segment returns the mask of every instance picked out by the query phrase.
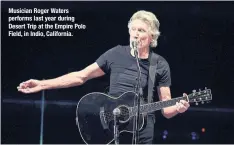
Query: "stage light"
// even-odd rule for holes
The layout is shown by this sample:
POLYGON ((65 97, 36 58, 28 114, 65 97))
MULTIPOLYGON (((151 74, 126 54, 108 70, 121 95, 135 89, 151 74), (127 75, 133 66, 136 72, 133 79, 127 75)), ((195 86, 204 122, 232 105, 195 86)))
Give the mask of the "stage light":
POLYGON ((167 138, 168 132, 169 131, 165 130, 164 129, 162 138, 165 140, 167 138))
POLYGON ((200 130, 204 133, 206 131, 205 128, 203 128, 200 130))
POLYGON ((166 130, 164 130, 163 133, 164 135, 168 135, 168 131, 166 130))
POLYGON ((191 132, 191 136, 192 140, 196 140, 199 139, 199 135, 195 132, 191 132))

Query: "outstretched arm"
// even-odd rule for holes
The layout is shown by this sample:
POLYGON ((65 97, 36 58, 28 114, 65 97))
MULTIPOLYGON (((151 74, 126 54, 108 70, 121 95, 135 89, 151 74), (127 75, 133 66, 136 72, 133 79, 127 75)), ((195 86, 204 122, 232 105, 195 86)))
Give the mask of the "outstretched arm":
POLYGON ((88 80, 94 78, 102 76, 105 74, 96 62, 92 64, 80 71, 69 73, 65 75, 53 79, 43 80, 37 80, 31 79, 25 82, 23 82, 17 87, 18 91, 25 93, 34 93, 42 90, 55 89, 62 88, 66 88, 75 86, 79 86, 83 84, 88 80))

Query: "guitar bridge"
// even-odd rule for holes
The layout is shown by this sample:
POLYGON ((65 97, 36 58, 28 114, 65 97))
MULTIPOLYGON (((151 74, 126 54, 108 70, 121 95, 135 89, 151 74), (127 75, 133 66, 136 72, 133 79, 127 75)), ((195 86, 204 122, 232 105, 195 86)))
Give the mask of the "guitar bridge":
POLYGON ((100 112, 99 116, 100 116, 101 123, 104 129, 108 129, 107 121, 105 116, 104 107, 100 107, 100 112))

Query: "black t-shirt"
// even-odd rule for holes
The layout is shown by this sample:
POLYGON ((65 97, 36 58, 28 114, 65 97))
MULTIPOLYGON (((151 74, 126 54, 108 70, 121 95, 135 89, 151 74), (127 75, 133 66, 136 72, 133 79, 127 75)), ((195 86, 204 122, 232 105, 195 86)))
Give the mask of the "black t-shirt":
MULTIPOLYGON (((136 58, 131 55, 130 50, 131 50, 130 46, 123 46, 119 45, 117 46, 112 48, 107 51, 99 57, 96 61, 99 66, 106 74, 110 74, 110 78, 109 95, 117 97, 121 95, 123 93, 127 91, 134 91, 137 81, 138 72, 136 58)), ((157 70, 156 72, 157 74, 155 85, 158 86, 170 86, 171 84, 170 70, 169 66, 167 62, 163 57, 159 55, 158 59, 157 70)), ((148 59, 140 59, 139 64, 140 62, 141 74, 141 85, 144 91, 144 94, 147 92, 148 81, 149 61, 148 59)), ((145 95, 144 96, 144 98, 148 98, 145 95)))

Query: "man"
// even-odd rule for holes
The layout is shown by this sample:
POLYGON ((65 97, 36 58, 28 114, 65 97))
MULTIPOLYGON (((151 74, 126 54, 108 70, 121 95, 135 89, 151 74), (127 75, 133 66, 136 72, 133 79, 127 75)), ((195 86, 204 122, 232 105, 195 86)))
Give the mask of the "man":
MULTIPOLYGON (((130 37, 130 46, 123 46, 119 45, 109 50, 100 56, 94 63, 79 71, 70 73, 53 79, 43 80, 36 80, 32 79, 21 83, 18 88, 18 91, 25 93, 33 93, 44 90, 63 88, 71 87, 75 86, 79 86, 83 84, 90 79, 95 78, 102 76, 106 74, 110 74, 110 80, 109 95, 115 96, 117 97, 123 93, 127 91, 134 91, 135 86, 137 82, 136 80, 138 71, 133 49, 131 44, 132 40, 137 42, 138 52, 139 61, 141 69, 141 86, 143 90, 147 90, 147 82, 149 67, 149 62, 148 58, 152 48, 157 46, 157 40, 160 34, 159 29, 159 21, 153 13, 141 10, 135 13, 131 18, 128 24, 129 31, 130 37)), ((156 83, 158 94, 160 100, 167 100, 171 99, 170 85, 171 85, 170 69, 167 61, 163 57, 159 56, 157 63, 157 72, 156 83)), ((140 133, 139 140, 141 144, 152 144, 153 140, 154 132, 154 116, 149 113, 146 126, 140 133)), ((182 100, 175 105, 170 107, 165 108, 161 111, 166 118, 170 118, 176 115, 176 114, 185 112, 188 108, 190 106, 188 102, 182 100)))

